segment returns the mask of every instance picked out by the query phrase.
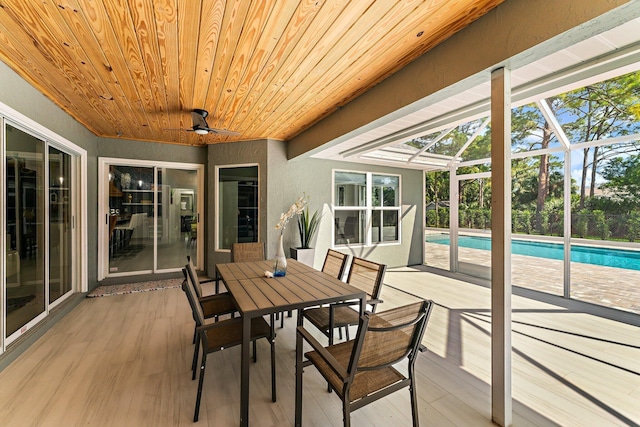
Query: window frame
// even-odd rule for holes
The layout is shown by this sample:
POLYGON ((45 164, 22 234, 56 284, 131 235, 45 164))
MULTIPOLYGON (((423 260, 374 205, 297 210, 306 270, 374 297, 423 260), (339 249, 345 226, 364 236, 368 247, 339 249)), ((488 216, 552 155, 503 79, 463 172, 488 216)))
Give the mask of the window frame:
POLYGON ((402 243, 402 175, 399 174, 340 169, 332 169, 332 217, 335 225, 336 212, 364 212, 364 226, 365 230, 363 242, 354 243, 336 243, 336 227, 332 226, 332 247, 361 247, 401 245, 402 243), (366 193, 364 206, 341 206, 336 184, 336 173, 351 173, 365 175, 365 181, 366 193), (390 177, 397 178, 398 182, 397 206, 384 206, 383 200, 381 200, 381 206, 373 206, 373 176, 390 177), (397 239, 389 241, 373 241, 373 216, 375 212, 380 212, 383 216, 385 211, 393 211, 397 212, 397 239))
MULTIPOLYGON (((240 164, 216 165, 215 168, 215 216, 215 235, 214 252, 229 253, 231 252, 231 248, 223 248, 220 244, 220 208, 219 210, 220 202, 220 169, 227 169, 256 167, 257 171, 256 177, 258 182, 257 193, 257 216, 260 217, 260 212, 261 208, 260 203, 260 163, 242 163, 240 164)), ((258 225, 255 232, 260 237, 261 222, 258 218, 258 225)))

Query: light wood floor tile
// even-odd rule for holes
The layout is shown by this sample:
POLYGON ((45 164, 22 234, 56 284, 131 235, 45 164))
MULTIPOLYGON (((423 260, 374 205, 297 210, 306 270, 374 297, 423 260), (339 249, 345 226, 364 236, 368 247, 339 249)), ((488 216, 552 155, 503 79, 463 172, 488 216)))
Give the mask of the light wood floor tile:
MULTIPOLYGON (((197 381, 191 381, 193 322, 185 296, 179 288, 159 291, 86 299, 0 374, 0 426, 192 426, 197 381)), ((513 297, 513 372, 514 422, 516 426, 636 425, 640 424, 640 329, 528 299, 513 297)), ((433 299, 436 304, 423 342, 429 350, 417 359, 417 385, 421 426, 492 426, 490 407, 490 289, 408 268, 388 270, 379 311, 416 300, 402 291, 433 299)), ((277 356, 278 402, 271 403, 269 349, 267 342, 258 342, 258 362, 250 366, 252 427, 293 426, 295 357, 295 317, 285 319, 285 329, 277 329, 276 352, 277 356)), ((199 424, 203 426, 237 426, 239 422, 239 347, 208 356, 199 424)), ((340 399, 326 391, 326 384, 314 368, 307 368, 304 377, 303 421, 305 426, 342 426, 340 399)), ((409 426, 411 418, 408 390, 402 390, 353 413, 353 426, 409 426)))

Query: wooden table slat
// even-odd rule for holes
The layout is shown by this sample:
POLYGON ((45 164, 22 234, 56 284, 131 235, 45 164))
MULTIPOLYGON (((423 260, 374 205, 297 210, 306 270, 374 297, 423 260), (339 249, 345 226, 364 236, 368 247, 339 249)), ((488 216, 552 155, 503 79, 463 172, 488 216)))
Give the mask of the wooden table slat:
POLYGON ((254 302, 252 298, 237 280, 233 280, 225 283, 226 289, 230 292, 238 307, 243 307, 244 310, 253 310, 258 309, 254 302))
POLYGON ((318 272, 301 277, 301 279, 307 283, 313 283, 314 287, 318 292, 322 292, 327 296, 346 293, 361 292, 361 290, 341 281, 333 280, 335 279, 321 272, 317 271, 318 272))
POLYGON ((301 275, 288 275, 281 279, 285 280, 279 280, 279 289, 282 289, 283 295, 287 295, 287 299, 288 299, 292 302, 298 302, 311 300, 316 298, 316 294, 312 290, 307 287, 301 286, 301 275))
POLYGON ((246 278, 264 277, 266 271, 271 271, 273 267, 272 261, 265 260, 263 261, 238 263, 238 267, 246 276, 246 278))

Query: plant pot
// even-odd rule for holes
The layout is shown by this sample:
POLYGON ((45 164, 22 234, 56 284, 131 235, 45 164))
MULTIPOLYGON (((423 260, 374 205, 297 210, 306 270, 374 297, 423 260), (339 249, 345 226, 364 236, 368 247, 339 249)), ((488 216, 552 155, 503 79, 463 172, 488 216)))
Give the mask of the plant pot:
POLYGON ((291 258, 295 259, 313 268, 314 262, 315 252, 315 248, 309 248, 305 249, 301 248, 290 248, 291 258))

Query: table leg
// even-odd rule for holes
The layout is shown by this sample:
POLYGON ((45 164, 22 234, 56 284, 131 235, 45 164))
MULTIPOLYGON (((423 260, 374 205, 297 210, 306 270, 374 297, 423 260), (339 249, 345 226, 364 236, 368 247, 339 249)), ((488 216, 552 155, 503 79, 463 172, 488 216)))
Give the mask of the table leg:
MULTIPOLYGON (((294 423, 295 427, 301 427, 302 423, 302 396, 303 390, 302 385, 303 366, 302 362, 303 346, 302 334, 296 332, 296 369, 295 392, 295 404, 294 423)), ((298 326, 302 326, 302 314, 301 316, 302 308, 298 312, 298 326)))
POLYGON ((242 317, 242 327, 243 325, 242 334, 241 357, 241 389, 240 412, 240 427, 248 427, 249 423, 249 352, 251 332, 251 318, 245 314, 242 317))

